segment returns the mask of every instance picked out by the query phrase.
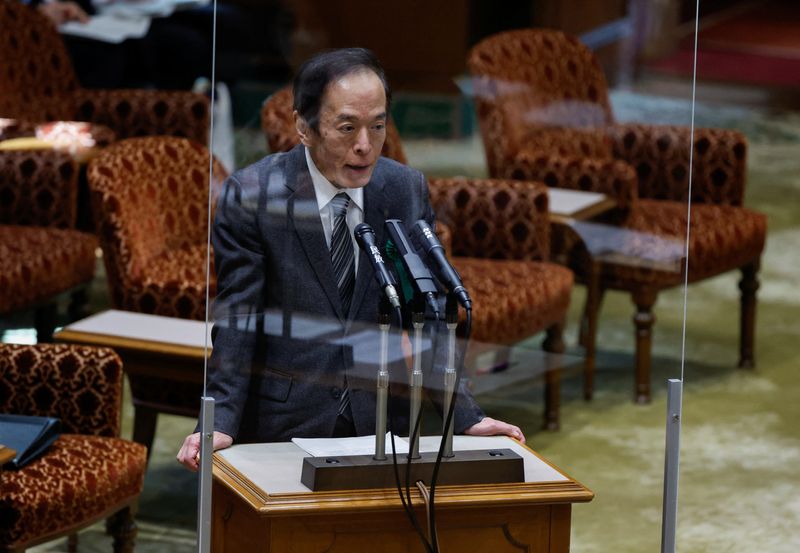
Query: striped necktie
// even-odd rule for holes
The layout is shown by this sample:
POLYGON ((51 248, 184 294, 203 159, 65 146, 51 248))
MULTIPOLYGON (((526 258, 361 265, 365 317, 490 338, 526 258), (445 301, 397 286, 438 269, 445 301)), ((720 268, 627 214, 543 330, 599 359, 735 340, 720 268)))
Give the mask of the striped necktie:
MULTIPOLYGON (((350 197, 344 193, 339 193, 331 201, 333 216, 333 228, 330 247, 332 264, 340 295, 344 314, 348 314, 353 294, 355 279, 354 250, 346 218, 350 197)), ((350 418, 348 407, 350 402, 349 389, 345 379, 345 386, 340 399, 338 414, 350 418)))

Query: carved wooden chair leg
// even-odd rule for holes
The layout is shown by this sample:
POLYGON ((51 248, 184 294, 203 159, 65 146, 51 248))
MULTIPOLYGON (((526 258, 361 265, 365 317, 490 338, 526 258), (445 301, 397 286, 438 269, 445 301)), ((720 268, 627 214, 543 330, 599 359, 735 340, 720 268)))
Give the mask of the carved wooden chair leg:
POLYGON ((639 404, 649 403, 651 399, 650 383, 651 373, 652 327, 655 321, 655 317, 651 311, 657 297, 657 291, 649 288, 639 288, 633 291, 633 300, 637 307, 637 311, 633 319, 636 328, 635 383, 635 401, 639 404))
POLYGON ((133 553, 135 540, 138 530, 133 517, 134 510, 131 506, 127 506, 110 517, 107 521, 107 528, 113 537, 113 549, 114 553, 133 553))
POLYGON ((740 334, 740 358, 738 366, 742 368, 753 368, 755 364, 754 357, 755 324, 756 314, 756 293, 760 285, 757 276, 760 266, 760 259, 741 268, 742 276, 739 286, 741 293, 740 334))
POLYGON ((40 306, 35 309, 34 316, 34 326, 37 331, 37 343, 49 343, 53 341, 52 336, 57 323, 57 314, 58 312, 57 303, 54 301, 40 306))
POLYGON ((73 533, 68 536, 67 541, 67 549, 68 553, 77 553, 78 541, 78 533, 73 533))
MULTIPOLYGON (((546 355, 545 362, 546 367, 545 378, 544 401, 545 405, 543 426, 546 430, 555 431, 560 428, 560 394, 561 360, 560 355, 546 355)), ((550 326, 546 331, 547 335, 543 343, 543 350, 549 354, 562 354, 566 350, 563 338, 564 322, 563 320, 550 326)))
POLYGON ((600 307, 605 290, 600 283, 600 263, 593 262, 589 271, 585 309, 581 324, 579 342, 585 349, 584 372, 584 398, 587 402, 593 398, 594 378, 596 363, 596 346, 597 326, 600 307))

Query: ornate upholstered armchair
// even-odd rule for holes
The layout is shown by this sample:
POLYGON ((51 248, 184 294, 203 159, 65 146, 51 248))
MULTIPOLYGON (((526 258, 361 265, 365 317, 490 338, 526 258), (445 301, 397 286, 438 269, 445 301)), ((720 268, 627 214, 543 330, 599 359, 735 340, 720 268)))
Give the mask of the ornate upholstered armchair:
POLYGON ((115 552, 132 552, 136 530, 133 515, 143 484, 146 465, 146 449, 142 445, 119 438, 122 386, 122 363, 111 349, 46 344, 34 346, 0 345, 0 413, 56 417, 62 420, 62 434, 44 455, 19 470, 6 470, 0 476, 0 551, 20 552, 36 544, 70 534, 69 551, 75 551, 77 531, 109 516, 108 527, 113 536, 115 552))
POLYGON ((91 90, 82 88, 78 82, 64 44, 58 32, 43 15, 16 0, 0 0, 0 69, 0 117, 13 118, 33 122, 57 120, 86 121, 110 127, 118 138, 146 135, 167 135, 184 136, 203 143, 207 140, 209 124, 209 101, 204 95, 181 91, 123 90, 91 90))
POLYGON ((646 257, 661 245, 672 250, 686 238, 688 199, 692 202, 689 236, 688 279, 691 283, 735 269, 742 270, 740 367, 753 365, 756 276, 766 236, 766 217, 742 207, 745 182, 746 138, 736 131, 717 129, 696 129, 692 144, 689 127, 616 124, 612 112, 605 79, 594 55, 575 38, 558 31, 529 29, 499 33, 473 47, 467 64, 473 75, 479 119, 491 177, 539 180, 549 186, 601 192, 617 200, 617 210, 604 220, 628 236, 614 245, 613 256, 591 258, 561 242, 557 255, 574 255, 570 263, 582 279, 595 281, 589 295, 581 340, 589 347, 585 394, 588 400, 592 393, 593 349, 600 298, 606 288, 630 292, 636 305, 636 400, 649 402, 652 310, 659 291, 683 283, 685 262, 681 254, 678 270, 668 270, 654 263, 629 264, 621 260, 646 257), (693 152, 692 195, 689 199, 689 152, 693 152))
MULTIPOLYGON (((564 353, 562 334, 573 282, 572 272, 549 261, 550 228, 546 187, 536 183, 497 179, 429 178, 430 199, 436 213, 443 242, 452 249, 453 261, 474 301, 473 340, 499 346, 498 363, 508 362, 508 346, 542 331, 548 332, 543 348, 550 353, 564 353)), ((268 99, 262 110, 262 126, 271 151, 285 151, 299 143, 293 119, 291 89, 285 88, 268 99)), ((553 430, 559 428, 560 367, 548 366, 545 370, 545 406, 544 427, 553 430)), ((397 129, 389 121, 383 155, 405 163, 405 158, 397 129)))
MULTIPOLYGON (((168 137, 144 137, 120 141, 98 154, 89 165, 88 178, 113 304, 120 309, 183 318, 205 320, 206 273, 209 190, 214 198, 227 174, 215 160, 213 167, 213 182, 209 188, 209 155, 205 147, 187 139, 168 137)), ((213 298, 215 285, 211 269, 210 292, 213 298)))
POLYGON ((94 236, 74 230, 77 208, 77 187, 78 167, 70 155, 53 151, 4 151, 0 157, 0 314, 34 308, 36 315, 36 327, 39 341, 48 341, 55 325, 55 295, 72 292, 71 317, 77 317, 86 298, 85 290, 94 275, 97 241, 94 236))

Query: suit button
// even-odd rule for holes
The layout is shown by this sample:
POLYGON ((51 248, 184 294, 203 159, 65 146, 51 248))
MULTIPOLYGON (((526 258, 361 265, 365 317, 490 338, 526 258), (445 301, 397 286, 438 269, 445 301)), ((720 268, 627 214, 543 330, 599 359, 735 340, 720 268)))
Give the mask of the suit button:
POLYGON ((334 399, 339 399, 342 393, 341 389, 337 387, 333 387, 332 389, 331 387, 331 394, 334 399))

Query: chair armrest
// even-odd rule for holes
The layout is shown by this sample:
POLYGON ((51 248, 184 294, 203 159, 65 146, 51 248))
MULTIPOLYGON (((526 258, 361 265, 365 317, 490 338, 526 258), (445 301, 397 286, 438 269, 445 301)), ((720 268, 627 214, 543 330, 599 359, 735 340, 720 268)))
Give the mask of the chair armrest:
MULTIPOLYGON (((609 126, 608 132, 613 144, 614 156, 628 163, 636 169, 639 182, 639 197, 655 199, 666 199, 686 202, 688 197, 691 127, 659 125, 629 124, 609 126)), ((693 159, 692 201, 707 203, 742 206, 745 187, 747 142, 743 134, 735 130, 695 128, 693 159)))
POLYGON ((29 225, 64 228, 74 228, 77 214, 77 195, 78 165, 70 154, 53 150, 0 150, 0 224, 29 225))
POLYGON ((547 190, 544 185, 533 182, 493 179, 433 178, 429 180, 430 199, 438 220, 448 226, 452 232, 452 255, 457 256, 503 259, 534 260, 545 260, 549 259, 550 237, 547 190))
POLYGON ((61 344, 16 345, 4 344, 0 346, 0 389, 7 393, 0 394, 0 412, 4 412, 25 415, 58 417, 62 420, 62 432, 108 436, 119 436, 122 383, 122 362, 115 352, 108 348, 99 348, 61 344))
POLYGON ((207 97, 201 94, 185 91, 125 90, 98 90, 82 89, 75 92, 75 119, 105 125, 113 129, 119 139, 136 136, 153 135, 164 135, 186 137, 202 144, 207 144, 210 120, 210 103, 207 97))
POLYGON ((604 194, 616 200, 618 209, 627 212, 633 207, 638 196, 636 171, 626 163, 618 160, 610 159, 537 153, 529 151, 521 151, 504 164, 502 177, 510 179, 539 181, 551 187, 597 192, 604 194))

